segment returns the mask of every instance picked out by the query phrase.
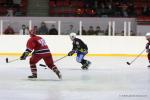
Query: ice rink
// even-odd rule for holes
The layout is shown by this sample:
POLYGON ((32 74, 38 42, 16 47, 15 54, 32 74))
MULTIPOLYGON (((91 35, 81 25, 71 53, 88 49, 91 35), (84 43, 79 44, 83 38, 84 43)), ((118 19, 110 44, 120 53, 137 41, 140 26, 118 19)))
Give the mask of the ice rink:
MULTIPOLYGON (((24 61, 17 61, 10 63, 6 63, 5 60, 6 57, 0 57, 0 100, 150 100, 150 68, 147 68, 148 63, 147 58, 143 57, 136 60, 132 65, 128 66, 126 63, 128 60, 129 62, 136 57, 87 57, 92 63, 88 71, 81 70, 81 65, 75 62, 75 57, 68 57, 56 63, 62 74, 63 78, 62 80, 59 80, 55 74, 51 70, 38 66, 38 80, 31 80, 27 79, 27 75, 31 75, 30 69, 28 64, 28 60, 24 61)), ((7 57, 11 60, 18 57, 7 57)), ((61 57, 54 57, 55 60, 61 57)), ((44 62, 40 61, 39 64, 44 62)))

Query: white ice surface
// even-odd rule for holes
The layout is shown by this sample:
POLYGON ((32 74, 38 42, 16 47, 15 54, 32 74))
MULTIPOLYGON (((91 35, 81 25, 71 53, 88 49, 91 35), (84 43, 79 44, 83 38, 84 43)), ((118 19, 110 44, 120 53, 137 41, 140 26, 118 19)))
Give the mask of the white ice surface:
MULTIPOLYGON (((38 66, 38 80, 30 80, 26 77, 31 74, 28 62, 28 60, 24 61, 18 61, 6 64, 5 59, 6 57, 0 57, 0 100, 150 100, 150 68, 147 68, 148 62, 146 58, 140 58, 135 61, 132 65, 128 66, 126 63, 127 61, 131 62, 134 57, 87 57, 92 63, 88 71, 81 70, 81 65, 76 62, 74 57, 68 57, 56 63, 61 72, 63 76, 63 80, 59 80, 56 76, 51 70, 38 66)), ((18 57, 8 57, 10 60, 18 57)), ((55 60, 61 57, 54 57, 55 60)), ((38 62, 43 64, 43 61, 38 62)))

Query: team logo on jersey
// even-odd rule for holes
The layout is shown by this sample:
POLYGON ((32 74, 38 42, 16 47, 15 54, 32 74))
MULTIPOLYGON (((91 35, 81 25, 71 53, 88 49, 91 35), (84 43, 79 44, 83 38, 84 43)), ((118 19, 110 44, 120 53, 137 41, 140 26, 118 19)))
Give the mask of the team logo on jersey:
POLYGON ((76 45, 79 45, 79 42, 77 40, 76 45))

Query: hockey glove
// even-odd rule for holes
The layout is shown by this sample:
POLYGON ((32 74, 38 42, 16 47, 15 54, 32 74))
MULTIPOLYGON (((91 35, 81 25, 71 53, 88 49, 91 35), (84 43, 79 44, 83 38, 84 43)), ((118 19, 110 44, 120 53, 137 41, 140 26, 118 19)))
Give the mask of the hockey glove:
POLYGON ((21 55, 20 60, 25 60, 26 58, 29 54, 29 52, 25 52, 21 55))
POLYGON ((68 54, 68 56, 71 56, 76 52, 72 50, 72 52, 71 50, 68 54))

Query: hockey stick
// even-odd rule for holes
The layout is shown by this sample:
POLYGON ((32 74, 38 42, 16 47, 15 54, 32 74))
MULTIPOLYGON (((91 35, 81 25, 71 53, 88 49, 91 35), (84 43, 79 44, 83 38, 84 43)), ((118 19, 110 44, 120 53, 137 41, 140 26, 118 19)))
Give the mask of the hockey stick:
MULTIPOLYGON (((14 62, 21 59, 19 58, 21 57, 14 59, 13 60, 9 60, 8 58, 5 59, 7 64, 8 63, 14 62)), ((27 57, 31 56, 31 55, 30 53, 27 57)))
POLYGON ((15 59, 11 60, 10 61, 7 57, 5 60, 6 60, 6 63, 10 63, 16 61, 21 59, 19 58, 15 59))
POLYGON ((69 55, 66 55, 54 61, 54 63, 55 63, 64 58, 68 56, 69 55))
POLYGON ((130 65, 138 58, 142 55, 145 50, 145 49, 141 51, 131 62, 125 62, 129 65, 130 65))
MULTIPOLYGON (((54 63, 55 63, 59 61, 68 56, 69 55, 66 55, 54 61, 54 63)), ((43 64, 39 64, 39 66, 44 67, 45 67, 47 66, 43 64)))

